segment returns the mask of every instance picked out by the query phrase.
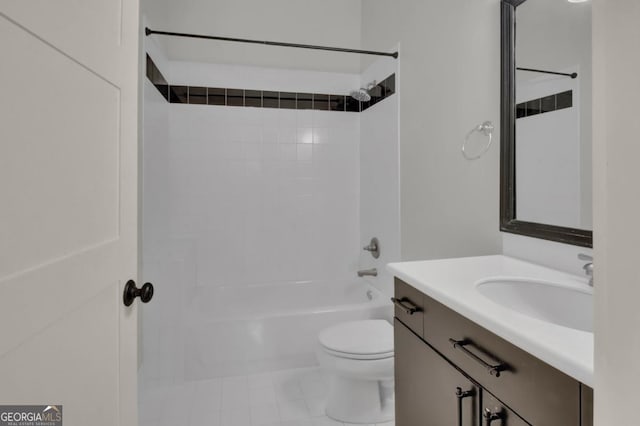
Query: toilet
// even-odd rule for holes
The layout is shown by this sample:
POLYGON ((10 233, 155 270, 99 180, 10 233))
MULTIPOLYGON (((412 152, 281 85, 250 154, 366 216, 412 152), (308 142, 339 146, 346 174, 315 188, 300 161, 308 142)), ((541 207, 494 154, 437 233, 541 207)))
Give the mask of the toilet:
POLYGON ((321 367, 329 374, 330 380, 329 393, 326 405, 326 415, 335 420, 348 423, 379 423, 391 421, 394 417, 394 362, 393 329, 390 323, 384 320, 364 320, 341 323, 325 329, 318 334, 319 347, 316 354, 321 367))

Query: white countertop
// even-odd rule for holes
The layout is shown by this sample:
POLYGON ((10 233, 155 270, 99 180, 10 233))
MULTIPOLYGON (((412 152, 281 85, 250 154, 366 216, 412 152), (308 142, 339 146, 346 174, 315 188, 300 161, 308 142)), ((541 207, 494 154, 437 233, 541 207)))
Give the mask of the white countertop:
POLYGON ((522 278, 549 281, 583 288, 587 286, 587 279, 516 259, 501 255, 424 261, 392 263, 388 265, 388 271, 413 287, 476 323, 584 384, 593 387, 593 333, 572 329, 530 317, 496 303, 479 293, 476 288, 476 282, 491 277, 522 278))

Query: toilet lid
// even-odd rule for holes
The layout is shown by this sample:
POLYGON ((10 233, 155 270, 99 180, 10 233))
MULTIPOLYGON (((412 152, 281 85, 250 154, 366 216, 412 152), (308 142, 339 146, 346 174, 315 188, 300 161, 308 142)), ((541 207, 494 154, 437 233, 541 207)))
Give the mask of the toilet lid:
POLYGON ((343 323, 330 327, 320 332, 319 337, 320 344, 331 351, 347 354, 362 355, 385 354, 393 353, 393 328, 386 320, 364 320, 343 323))

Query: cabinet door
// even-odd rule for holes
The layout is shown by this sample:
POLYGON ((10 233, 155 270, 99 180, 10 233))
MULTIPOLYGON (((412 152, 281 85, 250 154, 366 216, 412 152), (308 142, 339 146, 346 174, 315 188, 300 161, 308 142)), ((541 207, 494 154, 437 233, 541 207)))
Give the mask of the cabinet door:
POLYGON ((581 426, 593 426, 594 422, 593 417, 593 389, 583 384, 581 386, 581 426))
POLYGON ((482 426, 528 426, 529 424, 506 407, 498 400, 485 390, 482 395, 482 426))
POLYGON ((478 426, 479 389, 422 340, 396 319, 395 324, 395 377, 396 399, 396 426, 478 426))

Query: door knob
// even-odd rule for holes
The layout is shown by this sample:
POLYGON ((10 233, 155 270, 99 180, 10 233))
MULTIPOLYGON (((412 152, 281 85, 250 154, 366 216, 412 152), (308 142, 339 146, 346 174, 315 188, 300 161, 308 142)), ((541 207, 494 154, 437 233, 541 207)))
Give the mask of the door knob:
POLYGON ((135 281, 130 280, 126 283, 123 295, 123 301, 126 307, 132 304, 136 297, 140 297, 141 301, 144 303, 148 303, 152 299, 154 292, 154 286, 150 283, 145 283, 140 289, 136 287, 135 281))

